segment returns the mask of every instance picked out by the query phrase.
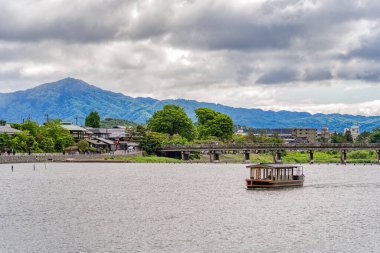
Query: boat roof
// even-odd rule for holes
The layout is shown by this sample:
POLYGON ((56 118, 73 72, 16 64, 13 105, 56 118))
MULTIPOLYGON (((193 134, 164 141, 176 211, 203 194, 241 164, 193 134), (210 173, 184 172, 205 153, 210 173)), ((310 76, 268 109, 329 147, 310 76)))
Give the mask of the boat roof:
POLYGON ((246 166, 248 168, 275 168, 279 169, 292 168, 296 168, 301 166, 299 165, 289 164, 271 163, 257 163, 259 164, 254 164, 246 166))

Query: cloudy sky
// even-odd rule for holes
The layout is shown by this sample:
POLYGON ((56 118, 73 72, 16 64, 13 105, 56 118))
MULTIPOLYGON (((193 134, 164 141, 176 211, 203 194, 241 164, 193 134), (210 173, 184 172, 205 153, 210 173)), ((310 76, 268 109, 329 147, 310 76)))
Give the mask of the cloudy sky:
POLYGON ((249 0, 175 0, 138 0, 0 0, 0 93, 30 88, 42 83, 58 80, 69 76, 81 79, 102 88, 132 96, 148 96, 160 99, 175 98, 184 98, 242 107, 331 113, 335 112, 368 115, 380 115, 380 1, 376 0, 249 0))

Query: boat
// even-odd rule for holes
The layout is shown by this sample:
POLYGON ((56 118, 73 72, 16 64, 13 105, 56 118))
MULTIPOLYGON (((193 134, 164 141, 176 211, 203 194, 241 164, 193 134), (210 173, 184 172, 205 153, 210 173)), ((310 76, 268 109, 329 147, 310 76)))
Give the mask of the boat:
POLYGON ((303 173, 303 167, 299 165, 286 164, 272 163, 262 163, 258 164, 254 164, 245 166, 250 169, 250 178, 246 179, 247 189, 270 188, 298 187, 302 187, 304 182, 305 177, 303 173))

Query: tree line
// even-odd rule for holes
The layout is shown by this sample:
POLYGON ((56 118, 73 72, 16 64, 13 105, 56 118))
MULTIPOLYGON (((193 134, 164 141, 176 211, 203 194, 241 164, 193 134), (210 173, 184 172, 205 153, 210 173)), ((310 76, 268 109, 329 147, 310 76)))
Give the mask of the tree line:
MULTIPOLYGON (((130 124, 128 130, 132 136, 131 140, 139 142, 144 151, 150 154, 156 153, 162 144, 180 144, 203 143, 217 142, 230 143, 280 143, 284 141, 274 134, 272 137, 264 136, 258 136, 251 133, 244 135, 234 135, 234 123, 228 115, 215 111, 209 108, 199 108, 195 110, 196 122, 193 122, 182 107, 170 104, 164 106, 162 110, 157 110, 148 121, 146 125, 130 124)), ((64 152, 65 149, 73 145, 77 145, 79 150, 88 149, 88 143, 75 143, 69 131, 61 127, 61 120, 57 119, 50 120, 41 125, 29 119, 22 123, 11 123, 11 127, 22 131, 13 135, 9 135, 5 133, 0 134, 0 151, 13 150, 20 152, 64 152)), ((347 132, 343 134, 339 133, 333 133, 330 139, 319 139, 320 142, 344 143, 357 142, 361 142, 380 143, 380 127, 375 129, 371 133, 367 132, 361 133, 357 139, 353 140, 351 133, 347 132)), ((97 128, 101 127, 104 123, 100 119, 98 112, 92 110, 85 119, 85 125, 90 127, 97 128)), ((121 125, 129 121, 112 119, 105 119, 107 125, 117 123, 121 125)), ((5 120, 0 120, 0 125, 6 125, 5 120)))
POLYGON ((29 119, 22 123, 13 123, 9 125, 14 128, 21 131, 21 132, 11 135, 4 133, 0 134, 0 150, 1 152, 13 150, 19 152, 27 153, 34 152, 62 152, 68 147, 74 143, 73 137, 71 136, 69 131, 61 127, 59 120, 51 120, 42 125, 39 125, 35 122, 29 119))
POLYGON ((325 138, 322 138, 318 141, 322 142, 326 142, 330 141, 332 143, 351 143, 355 142, 360 143, 380 143, 380 127, 377 127, 379 128, 375 128, 372 132, 365 131, 358 135, 358 136, 355 140, 352 136, 352 135, 350 131, 346 131, 345 133, 340 133, 334 132, 331 136, 330 140, 329 140, 325 138))
POLYGON ((198 121, 194 124, 182 107, 170 104, 165 106, 162 110, 156 111, 153 115, 147 122, 146 128, 140 125, 137 129, 137 133, 140 137, 140 145, 144 151, 150 154, 157 152, 162 144, 186 144, 199 142, 216 141, 224 142, 232 139, 234 131, 234 124, 232 120, 228 115, 220 113, 208 108, 199 108, 194 111, 198 121))
MULTIPOLYGON (((22 131, 12 135, 5 133, 0 134, 0 152, 4 152, 39 153, 45 153, 64 152, 69 147, 73 145, 77 145, 79 150, 89 150, 88 142, 84 141, 75 144, 74 140, 69 131, 61 126, 61 119, 51 119, 43 124, 41 125, 34 121, 28 119, 22 123, 11 123, 10 126, 15 129, 22 131)), ((89 113, 85 120, 85 125, 92 127, 100 127, 100 118, 98 112, 93 111, 89 113)), ((0 125, 5 125, 6 121, 0 119, 0 125)))

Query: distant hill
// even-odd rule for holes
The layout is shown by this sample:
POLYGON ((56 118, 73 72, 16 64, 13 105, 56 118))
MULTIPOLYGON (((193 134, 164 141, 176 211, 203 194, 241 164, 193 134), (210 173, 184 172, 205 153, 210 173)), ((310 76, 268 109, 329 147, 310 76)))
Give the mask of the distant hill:
POLYGON ((106 118, 101 120, 101 127, 104 128, 111 128, 117 126, 129 126, 134 127, 138 125, 137 123, 124 119, 118 119, 106 118))
POLYGON ((44 84, 31 89, 9 93, 0 93, 0 118, 12 122, 19 122, 29 117, 41 123, 45 120, 45 114, 49 114, 49 118, 58 118, 75 122, 74 118, 78 115, 80 124, 91 110, 98 111, 102 118, 124 119, 139 123, 145 123, 155 111, 159 110, 166 104, 176 104, 183 107, 190 117, 195 121, 194 109, 201 107, 207 107, 226 114, 230 115, 236 124, 260 128, 271 128, 312 127, 320 129, 322 126, 327 127, 332 131, 340 131, 354 123, 359 123, 362 130, 370 130, 380 125, 380 116, 371 117, 336 114, 313 114, 303 112, 278 111, 278 112, 255 109, 236 108, 218 104, 199 102, 192 100, 179 99, 173 100, 158 100, 151 98, 134 98, 122 94, 104 90, 77 79, 67 78, 56 82, 44 84))

